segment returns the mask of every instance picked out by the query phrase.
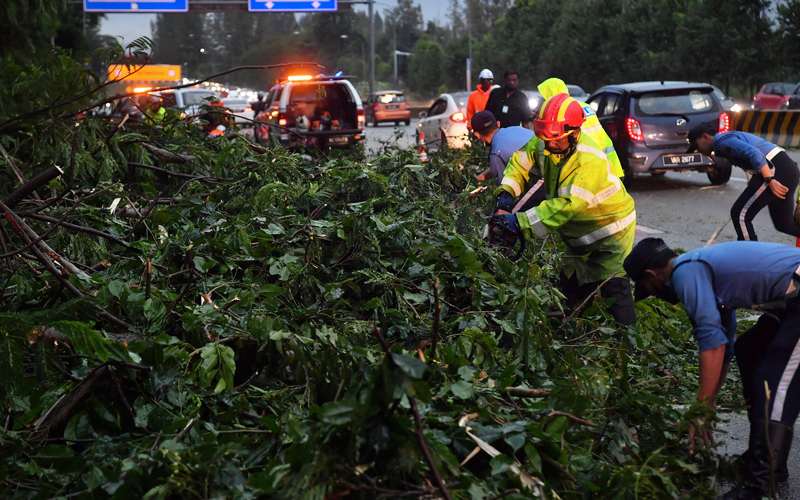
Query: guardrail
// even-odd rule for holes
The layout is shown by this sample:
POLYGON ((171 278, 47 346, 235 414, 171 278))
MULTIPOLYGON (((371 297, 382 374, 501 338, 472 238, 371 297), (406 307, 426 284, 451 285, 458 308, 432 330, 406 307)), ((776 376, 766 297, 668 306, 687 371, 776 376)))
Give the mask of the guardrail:
POLYGON ((731 130, 747 132, 761 137, 779 146, 786 147, 800 147, 800 111, 754 110, 747 110, 732 114, 731 130))

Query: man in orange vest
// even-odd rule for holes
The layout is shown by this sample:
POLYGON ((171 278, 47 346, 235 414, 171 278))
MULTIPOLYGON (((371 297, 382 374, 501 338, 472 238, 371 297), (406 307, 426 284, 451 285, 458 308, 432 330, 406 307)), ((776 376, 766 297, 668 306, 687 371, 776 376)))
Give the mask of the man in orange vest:
POLYGON ((467 128, 471 131, 471 121, 473 116, 478 112, 484 110, 493 86, 493 73, 488 69, 483 69, 479 75, 479 80, 480 82, 476 90, 471 93, 468 99, 467 110, 467 128))

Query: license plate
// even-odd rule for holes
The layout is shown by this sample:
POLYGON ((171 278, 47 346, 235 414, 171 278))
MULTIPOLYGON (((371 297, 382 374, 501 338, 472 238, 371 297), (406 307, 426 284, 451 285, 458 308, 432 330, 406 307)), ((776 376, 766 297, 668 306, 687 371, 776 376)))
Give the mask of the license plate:
POLYGON ((342 136, 340 137, 329 137, 328 139, 328 143, 331 144, 347 144, 348 142, 348 137, 346 136, 342 136))
POLYGON ((397 109, 400 107, 397 105, 389 105, 388 104, 387 109, 397 109))
POLYGON ((693 165, 697 165, 702 164, 702 154, 674 154, 672 155, 665 155, 662 157, 664 166, 669 167, 676 166, 693 165))

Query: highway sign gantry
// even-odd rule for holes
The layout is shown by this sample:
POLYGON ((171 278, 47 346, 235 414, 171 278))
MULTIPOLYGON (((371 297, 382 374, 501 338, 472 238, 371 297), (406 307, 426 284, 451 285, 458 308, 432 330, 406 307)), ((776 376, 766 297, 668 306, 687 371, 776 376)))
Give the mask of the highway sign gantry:
POLYGON ((248 0, 248 10, 252 12, 287 12, 308 11, 312 12, 337 11, 337 0, 248 0))
POLYGON ((84 0, 84 11, 89 12, 124 12, 128 13, 145 12, 187 12, 189 8, 188 4, 189 0, 88 0, 84 0))

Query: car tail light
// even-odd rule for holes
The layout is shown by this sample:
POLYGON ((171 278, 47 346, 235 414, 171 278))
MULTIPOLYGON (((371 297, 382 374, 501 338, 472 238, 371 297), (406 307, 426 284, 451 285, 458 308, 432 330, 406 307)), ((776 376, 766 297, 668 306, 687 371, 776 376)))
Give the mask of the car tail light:
POLYGON ((626 128, 629 136, 633 141, 637 141, 639 142, 643 141, 643 136, 641 126, 637 119, 631 118, 626 118, 626 128))
POLYGON ((251 112, 253 111, 252 107, 248 107, 244 108, 243 112, 248 113, 246 112, 251 112))
POLYGON ((460 111, 458 111, 450 116, 450 120, 457 123, 466 123, 466 117, 464 113, 460 111))
POLYGON ((406 110, 410 110, 410 108, 408 102, 405 102, 405 108, 406 110))
POLYGON ((373 108, 375 112, 379 111, 379 107, 380 108, 378 103, 377 102, 373 104, 373 108))
POLYGON ((286 127, 288 122, 287 121, 285 114, 281 113, 279 113, 278 118, 279 116, 278 125, 282 127, 286 127))
POLYGON ((363 109, 358 109, 357 112, 357 117, 358 129, 362 131, 365 127, 365 117, 363 109))
POLYGON ((718 132, 721 133, 730 131, 730 116, 726 112, 722 112, 719 117, 718 128, 718 132))

